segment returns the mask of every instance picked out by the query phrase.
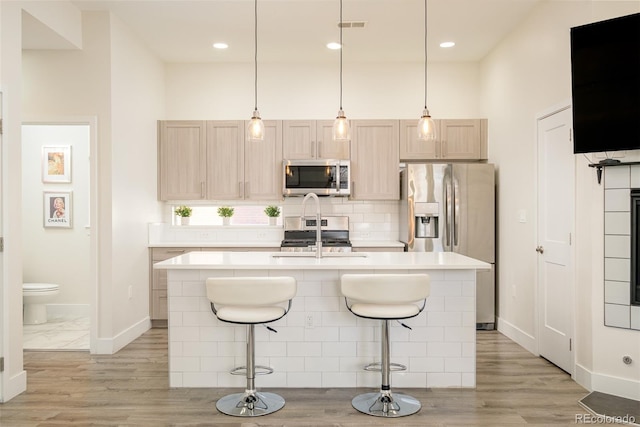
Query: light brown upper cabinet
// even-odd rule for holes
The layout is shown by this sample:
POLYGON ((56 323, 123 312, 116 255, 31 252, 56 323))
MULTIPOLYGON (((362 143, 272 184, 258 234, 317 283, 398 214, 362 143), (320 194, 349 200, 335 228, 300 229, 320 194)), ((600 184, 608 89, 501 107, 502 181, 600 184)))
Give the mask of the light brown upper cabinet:
POLYGON ((319 121, 311 120, 285 120, 283 123, 283 158, 288 160, 307 159, 349 159, 349 142, 333 141, 332 136, 332 132, 333 120, 327 120, 319 121))
POLYGON ((351 178, 352 182, 351 195, 351 200, 399 200, 399 148, 398 139, 399 133, 398 128, 399 124, 398 120, 351 120, 351 178))
POLYGON ((248 121, 207 121, 207 160, 208 166, 207 199, 218 200, 267 200, 280 199, 282 195, 281 173, 282 165, 282 129, 280 121, 264 121, 265 127, 265 139, 261 141, 246 141, 244 137, 248 121))
POLYGON ((488 158, 487 139, 487 131, 488 123, 486 119, 442 119, 436 121, 437 137, 436 141, 425 142, 417 139, 417 126, 418 120, 400 120, 400 160, 484 160, 488 158))
POLYGON ((205 121, 159 121, 158 126, 159 144, 158 157, 158 194, 160 200, 195 200, 204 198, 205 194, 206 162, 205 136, 206 132, 205 121))
POLYGON ((282 166, 282 129, 280 121, 265 121, 265 140, 259 142, 245 141, 245 129, 248 122, 239 121, 160 121, 159 126, 159 188, 160 200, 273 200, 282 198, 281 170, 282 166))

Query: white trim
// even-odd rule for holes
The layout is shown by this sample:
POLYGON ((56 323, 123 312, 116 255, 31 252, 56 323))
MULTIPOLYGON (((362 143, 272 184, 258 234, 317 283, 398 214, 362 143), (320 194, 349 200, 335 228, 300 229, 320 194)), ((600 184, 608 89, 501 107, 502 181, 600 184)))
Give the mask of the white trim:
POLYGON ((577 363, 576 362, 575 366, 573 379, 580 385, 589 391, 593 391, 592 381, 592 377, 593 373, 581 364, 577 363))
POLYGON ((612 395, 635 400, 640 401, 640 381, 616 377, 595 373, 591 374, 591 382, 593 390, 612 395))
POLYGON ((538 356, 537 349, 537 341, 535 337, 523 331, 514 325, 499 317, 497 319, 497 330, 501 333, 533 354, 538 356))
POLYGON ((114 354, 136 339, 151 328, 151 319, 147 316, 136 324, 133 325, 120 333, 113 338, 100 338, 96 339, 91 352, 93 354, 114 354))
POLYGON ((25 370, 22 370, 21 372, 14 376, 8 379, 4 384, 4 394, 0 400, 0 403, 8 401, 22 393, 26 391, 27 379, 27 374, 25 370))

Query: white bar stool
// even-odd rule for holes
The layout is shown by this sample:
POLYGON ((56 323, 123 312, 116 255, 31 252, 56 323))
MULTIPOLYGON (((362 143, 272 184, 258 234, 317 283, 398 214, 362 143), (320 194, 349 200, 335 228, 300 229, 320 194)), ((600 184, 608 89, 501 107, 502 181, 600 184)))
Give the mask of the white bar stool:
MULTIPOLYGON (((384 417, 400 417, 410 415, 419 411, 421 407, 420 401, 411 396, 398 393, 392 394, 390 384, 390 371, 395 370, 405 370, 404 366, 390 363, 389 334, 389 320, 398 320, 414 317, 423 311, 430 292, 430 277, 426 274, 344 274, 341 279, 341 289, 348 309, 358 317, 381 320, 381 357, 380 368, 382 379, 380 392, 367 393, 356 396, 352 401, 352 406, 357 410, 368 415, 384 417)), ((376 364, 366 366, 365 370, 375 370, 370 367, 376 364)))
POLYGON ((257 392, 255 388, 255 374, 272 374, 273 368, 255 365, 255 338, 254 331, 255 325, 273 322, 285 316, 288 312, 297 289, 296 280, 292 277, 222 277, 206 279, 207 296, 211 303, 211 309, 218 319, 224 322, 247 325, 246 358, 246 366, 233 369, 231 373, 237 375, 246 373, 246 388, 244 393, 237 393, 225 396, 217 401, 216 406, 219 411, 228 415, 243 417, 252 417, 270 414, 284 407, 285 402, 283 398, 275 393, 257 392), (257 373, 256 368, 263 370, 257 373))

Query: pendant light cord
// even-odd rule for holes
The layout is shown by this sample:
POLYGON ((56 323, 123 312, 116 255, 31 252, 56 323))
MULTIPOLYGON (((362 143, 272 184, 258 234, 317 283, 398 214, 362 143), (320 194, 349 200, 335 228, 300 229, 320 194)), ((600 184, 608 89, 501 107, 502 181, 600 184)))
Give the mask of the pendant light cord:
POLYGON ((342 5, 342 0, 340 0, 340 110, 342 110, 342 68, 343 46, 343 40, 342 36, 343 28, 342 5))
POLYGON ((255 103, 254 110, 257 110, 257 82, 258 78, 257 73, 258 75, 257 60, 257 45, 258 41, 257 32, 257 0, 254 0, 254 99, 255 103))
POLYGON ((427 0, 425 0, 424 3, 424 47, 425 58, 424 63, 424 109, 427 110, 427 0))

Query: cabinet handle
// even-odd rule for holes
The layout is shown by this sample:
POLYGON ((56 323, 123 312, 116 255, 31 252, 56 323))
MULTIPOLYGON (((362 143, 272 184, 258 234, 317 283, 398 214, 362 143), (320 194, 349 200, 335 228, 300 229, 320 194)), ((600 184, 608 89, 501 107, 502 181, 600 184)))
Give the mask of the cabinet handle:
POLYGON ((249 198, 250 196, 250 182, 246 182, 245 185, 245 198, 249 198))
POLYGON ((355 195, 355 181, 353 181, 352 180, 351 185, 350 197, 354 197, 355 195))
POLYGON ((240 198, 244 198, 244 193, 243 182, 239 182, 239 194, 240 198))
POLYGON ((323 141, 317 141, 316 144, 317 144, 317 148, 318 158, 322 158, 322 153, 321 155, 322 150, 321 149, 322 145, 321 142, 323 141))
POLYGON ((201 183, 201 198, 205 198, 204 189, 204 184, 205 184, 203 180, 201 183))
POLYGON ((316 143, 315 141, 311 141, 311 145, 310 149, 311 153, 310 152, 311 158, 315 158, 316 156, 316 143))

